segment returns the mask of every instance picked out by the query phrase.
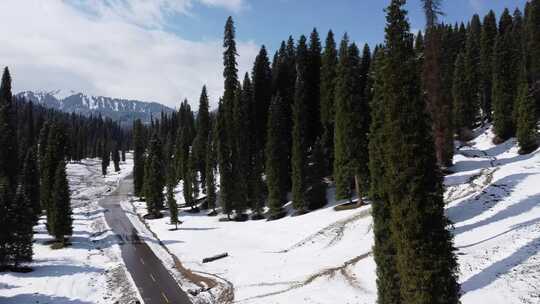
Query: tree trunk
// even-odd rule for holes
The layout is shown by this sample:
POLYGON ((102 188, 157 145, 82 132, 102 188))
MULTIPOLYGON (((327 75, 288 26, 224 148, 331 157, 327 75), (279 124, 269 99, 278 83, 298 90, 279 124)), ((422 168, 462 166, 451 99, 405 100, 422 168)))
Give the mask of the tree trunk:
POLYGON ((360 177, 357 175, 354 176, 355 184, 355 188, 358 198, 358 205, 364 205, 364 201, 363 201, 361 189, 360 182, 360 177))

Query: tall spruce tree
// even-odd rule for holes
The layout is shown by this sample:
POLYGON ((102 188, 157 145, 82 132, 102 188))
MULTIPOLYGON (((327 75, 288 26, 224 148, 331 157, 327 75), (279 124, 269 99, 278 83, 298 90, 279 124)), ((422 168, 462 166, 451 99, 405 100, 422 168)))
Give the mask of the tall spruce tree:
POLYGON ((32 209, 34 223, 36 223, 38 219, 42 212, 41 204, 40 199, 40 182, 38 164, 37 166, 36 152, 34 148, 31 148, 26 154, 22 173, 20 182, 25 199, 29 202, 32 209))
MULTIPOLYGON (((350 143, 351 147, 355 190, 358 196, 359 203, 363 203, 362 197, 368 193, 369 189, 369 161, 368 138, 370 122, 369 93, 369 74, 372 62, 370 47, 365 43, 362 53, 361 61, 358 63, 356 75, 358 84, 354 84, 355 99, 358 98, 358 102, 353 102, 353 116, 354 126, 351 133, 351 139, 350 143)), ((357 57, 358 50, 354 44, 350 48, 351 58, 357 57)))
POLYGON ((134 194, 140 197, 143 195, 144 176, 145 174, 144 169, 146 160, 145 159, 145 151, 146 147, 144 139, 144 127, 141 120, 135 120, 133 124, 133 130, 134 160, 134 166, 133 170, 134 182, 134 194))
POLYGON ((291 163, 292 173, 292 196, 293 206, 299 215, 306 212, 308 208, 305 196, 306 186, 306 173, 308 146, 308 140, 307 136, 308 130, 308 120, 307 113, 310 101, 309 99, 307 78, 309 77, 308 73, 309 57, 306 41, 306 37, 302 35, 299 40, 296 55, 297 75, 295 89, 296 89, 293 107, 292 151, 291 163))
POLYGON ((507 9, 502 14, 499 24, 499 33, 495 44, 494 55, 493 94, 492 92, 494 117, 493 118, 494 130, 496 137, 494 142, 502 142, 515 135, 515 126, 513 117, 515 94, 515 68, 514 63, 515 57, 513 36, 511 31, 512 19, 507 9))
MULTIPOLYGON (((354 44, 350 45, 346 34, 341 43, 339 54, 339 61, 336 84, 335 127, 334 145, 335 149, 334 168, 334 176, 336 184, 336 199, 352 199, 352 188, 354 179, 358 187, 357 191, 362 192, 360 184, 365 184, 359 175, 360 164, 367 162, 367 137, 366 126, 369 126, 369 112, 363 92, 369 69, 369 62, 365 63, 366 67, 360 70, 361 66, 358 47, 354 44)), ((358 193, 359 203, 362 202, 363 193, 358 193)))
POLYGON ((71 200, 69 186, 66 173, 66 165, 64 161, 61 161, 57 166, 56 173, 55 171, 54 187, 52 191, 52 216, 53 222, 49 223, 52 234, 55 238, 56 242, 63 246, 66 245, 66 236, 71 236, 73 231, 72 222, 71 200))
POLYGON ((285 127, 284 116, 284 105, 280 95, 273 97, 269 110, 269 114, 267 130, 266 152, 266 181, 268 189, 268 201, 269 213, 268 220, 274 220, 282 217, 286 214, 283 209, 286 193, 286 189, 283 187, 284 183, 282 179, 284 175, 283 171, 285 168, 281 164, 287 161, 287 156, 284 147, 286 141, 283 137, 285 127))
POLYGON ((497 23, 495 13, 491 10, 484 18, 481 35, 480 52, 481 84, 480 82, 481 90, 481 106, 484 120, 491 121, 492 117, 492 91, 493 69, 493 52, 495 43, 497 36, 497 23))
POLYGON ((54 231, 52 225, 54 225, 55 217, 53 194, 56 190, 55 187, 57 170, 64 160, 65 157, 63 148, 64 146, 65 140, 58 122, 52 122, 48 133, 47 146, 44 161, 40 169, 42 174, 41 175, 42 180, 41 183, 41 206, 46 209, 48 231, 53 235, 54 231))
POLYGON ((149 151, 145 166, 144 189, 148 214, 154 218, 159 218, 163 215, 159 211, 163 209, 164 203, 164 199, 163 190, 165 185, 162 158, 161 142, 157 134, 155 132, 149 144, 149 151))
POLYGON ((234 106, 239 85, 237 63, 236 59, 237 55, 237 51, 235 39, 235 27, 232 17, 229 17, 225 25, 224 40, 223 46, 224 48, 223 58, 224 70, 223 74, 224 78, 224 88, 223 101, 221 107, 220 119, 224 120, 224 124, 219 124, 220 141, 224 141, 220 148, 220 163, 224 165, 221 178, 229 180, 224 183, 220 183, 221 191, 228 194, 222 197, 222 204, 228 208, 223 208, 229 218, 236 200, 241 194, 234 187, 238 185, 236 180, 238 171, 238 164, 235 162, 238 160, 236 134, 234 114, 234 106))
POLYGON ((167 184, 167 188, 166 197, 170 215, 170 224, 175 226, 176 231, 178 228, 178 224, 180 223, 178 217, 178 206, 175 197, 174 189, 175 187, 175 182, 176 178, 175 176, 171 174, 168 178, 167 184))
POLYGON ((16 113, 12 98, 11 76, 7 66, 4 70, 0 86, 0 170, 0 176, 6 177, 9 183, 9 187, 13 193, 16 188, 19 168, 18 161, 18 151, 16 119, 16 113))
POLYGON ((333 32, 329 30, 326 40, 324 50, 322 56, 320 95, 320 112, 322 128, 323 128, 321 141, 323 146, 323 151, 326 161, 325 169, 325 174, 331 175, 333 171, 334 145, 334 128, 335 112, 334 108, 335 92, 335 84, 338 60, 338 56, 333 32))
MULTIPOLYGON (((320 93, 321 79, 321 67, 322 63, 321 52, 321 44, 319 35, 316 29, 313 29, 309 38, 309 43, 307 51, 307 60, 305 82, 307 99, 305 116, 307 125, 306 136, 306 142, 309 147, 313 146, 317 138, 321 136, 322 132, 320 109, 320 103, 321 97, 320 93)), ((297 51, 297 57, 299 52, 297 51)))
POLYGON ((229 220, 233 209, 234 194, 233 193, 234 189, 232 170, 230 146, 227 135, 227 119, 224 105, 222 101, 219 102, 216 131, 216 138, 217 146, 220 181, 220 203, 223 211, 229 220))
POLYGON ((385 150, 388 145, 386 136, 384 131, 386 112, 386 101, 383 94, 385 87, 384 83, 385 77, 384 69, 386 64, 385 55, 386 51, 382 49, 375 54, 373 68, 374 74, 374 91, 371 103, 371 119, 369 145, 369 169, 371 177, 370 188, 370 196, 373 201, 372 212, 374 224, 373 228, 374 232, 375 242, 373 249, 375 262, 377 266, 376 270, 377 278, 377 295, 379 304, 398 304, 402 303, 400 292, 400 281, 397 269, 396 245, 393 240, 390 224, 390 203, 387 191, 385 179, 386 171, 385 150))
POLYGON ((102 175, 105 176, 107 175, 107 170, 110 164, 110 152, 108 145, 105 140, 102 144, 102 153, 101 157, 102 161, 101 165, 102 169, 102 175))
MULTIPOLYGON (((529 79, 531 83, 535 84, 535 88, 540 91, 540 17, 540 0, 531 0, 528 4, 528 8, 526 22, 526 27, 527 43, 526 47, 527 53, 527 60, 529 71, 529 79)), ((540 104, 540 92, 537 92, 537 104, 540 104)))
POLYGON ((253 94, 251 81, 247 72, 244 77, 242 88, 238 90, 234 106, 236 159, 235 162, 236 168, 234 169, 235 175, 235 184, 234 188, 236 192, 235 207, 236 215, 235 220, 244 220, 248 218, 244 213, 248 206, 251 206, 251 196, 252 192, 250 178, 252 171, 251 157, 254 147, 254 136, 251 135, 252 125, 251 108, 253 104, 253 94))
MULTIPOLYGON (((418 63, 413 48, 413 38, 409 31, 410 27, 403 7, 405 0, 393 0, 387 10, 386 41, 386 51, 382 73, 383 83, 380 95, 384 108, 384 119, 381 129, 385 137, 385 145, 379 148, 384 154, 384 195, 390 205, 390 233, 396 247, 396 260, 400 283, 400 300, 396 303, 459 303, 459 286, 457 282, 457 263, 453 251, 452 236, 446 229, 448 222, 444 215, 444 204, 442 194, 442 180, 437 166, 430 126, 416 71, 418 63)), ((375 225, 382 218, 374 216, 375 225)), ((392 283, 380 281, 378 286, 392 283)))
POLYGON ((252 72, 253 102, 253 113, 252 111, 254 136, 256 139, 255 153, 264 154, 264 146, 266 138, 266 131, 268 114, 268 110, 272 94, 272 73, 269 60, 265 46, 263 45, 256 58, 252 72))
POLYGON ((26 186, 24 184, 23 177, 21 174, 21 182, 17 190, 15 200, 13 201, 13 205, 11 209, 11 214, 13 222, 16 226, 11 237, 10 252, 15 269, 19 267, 20 263, 31 262, 33 254, 33 228, 35 221, 35 215, 33 209, 31 198, 27 195, 26 186))
POLYGON ((210 132, 210 123, 209 104, 207 91, 206 86, 203 86, 199 101, 199 108, 197 114, 197 134, 193 144, 194 154, 195 152, 196 166, 198 171, 201 172, 201 184, 203 185, 203 189, 205 188, 206 168, 207 142, 208 136, 210 132))
POLYGON ((453 157, 454 145, 453 139, 452 110, 452 99, 445 94, 443 86, 443 73, 442 62, 443 64, 442 35, 443 29, 437 24, 438 15, 442 13, 440 9, 441 1, 427 0, 423 0, 426 19, 426 32, 422 72, 422 82, 426 97, 427 108, 430 114, 432 121, 432 126, 435 143, 436 153, 438 164, 442 167, 446 167, 451 166, 453 157))
POLYGON ((538 147, 537 140, 537 133, 538 129, 537 124, 537 110, 535 101, 529 89, 527 78, 527 74, 523 67, 520 79, 520 83, 516 103, 517 111, 517 131, 516 131, 518 143, 520 148, 519 153, 522 154, 527 154, 533 151, 538 147))
POLYGON ((120 155, 119 150, 118 143, 114 143, 114 148, 112 152, 112 158, 115 172, 119 172, 120 170, 120 155))

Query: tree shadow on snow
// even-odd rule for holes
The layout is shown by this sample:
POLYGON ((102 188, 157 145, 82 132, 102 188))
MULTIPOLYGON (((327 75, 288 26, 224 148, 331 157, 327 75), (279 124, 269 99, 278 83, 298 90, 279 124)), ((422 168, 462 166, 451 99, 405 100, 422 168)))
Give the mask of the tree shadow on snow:
POLYGON ((484 226, 513 217, 518 216, 527 212, 535 208, 536 207, 540 206, 540 194, 536 194, 511 205, 506 208, 487 218, 471 224, 462 226, 455 228, 454 233, 458 234, 478 228, 484 226))
POLYGON ((520 248, 508 257, 494 263, 480 272, 474 275, 461 284, 463 294, 486 287, 503 275, 507 273, 517 265, 522 263, 539 252, 540 248, 540 237, 531 241, 520 248))
POLYGON ((449 219, 454 223, 459 223, 473 218, 480 215, 508 196, 514 191, 515 187, 527 177, 532 174, 527 173, 520 173, 507 176, 486 187, 483 191, 447 209, 446 213, 449 219))
POLYGON ((489 241, 497 238, 501 236, 509 233, 513 231, 521 229, 535 224, 540 223, 540 217, 518 224, 514 225, 509 229, 503 232, 499 233, 495 235, 477 242, 461 246, 457 246, 456 248, 459 249, 463 249, 473 247, 489 241))
MULTIPOLYGON (((68 276, 76 274, 85 273, 100 273, 104 270, 102 269, 90 266, 64 265, 32 265, 31 267, 34 271, 27 273, 23 273, 11 272, 10 274, 16 277, 24 278, 47 277, 51 277, 68 276)), ((25 302, 18 302, 21 303, 27 303, 25 302)))

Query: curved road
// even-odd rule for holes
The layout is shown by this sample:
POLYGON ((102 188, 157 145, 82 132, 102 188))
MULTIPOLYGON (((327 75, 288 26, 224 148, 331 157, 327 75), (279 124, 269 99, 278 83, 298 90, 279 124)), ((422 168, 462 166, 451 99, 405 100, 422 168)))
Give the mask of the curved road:
POLYGON ((105 212, 106 221, 119 240, 121 250, 123 259, 143 299, 144 303, 149 304, 191 304, 189 297, 185 294, 157 256, 153 252, 146 243, 139 238, 136 230, 126 215, 120 205, 121 202, 127 200, 132 196, 133 190, 132 176, 122 180, 116 191, 105 197, 100 202, 101 206, 105 208, 109 212, 105 212))

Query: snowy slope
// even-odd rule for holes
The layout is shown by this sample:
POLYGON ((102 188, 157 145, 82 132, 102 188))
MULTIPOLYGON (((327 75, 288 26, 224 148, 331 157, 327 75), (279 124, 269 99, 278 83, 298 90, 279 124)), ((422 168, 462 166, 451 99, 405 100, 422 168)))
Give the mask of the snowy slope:
POLYGON ((119 181, 132 171, 132 161, 121 164, 121 170, 119 174, 112 172, 105 178, 101 175, 101 160, 93 159, 77 163, 68 163, 67 170, 72 197, 74 235, 71 239, 72 246, 59 250, 52 250, 48 244, 53 239, 47 234, 43 217, 35 228, 34 262, 30 265, 35 271, 26 274, 16 273, 0 273, 0 303, 5 304, 56 303, 76 303, 80 304, 93 303, 131 303, 139 297, 130 277, 122 261, 119 247, 112 237, 104 217, 104 210, 98 204, 99 198, 104 194, 114 190, 119 181))
MULTIPOLYGON (((234 287, 234 303, 376 303, 375 264, 370 253, 373 243, 372 222, 368 206, 356 210, 336 212, 331 207, 337 203, 332 202, 326 208, 298 217, 287 217, 276 222, 254 221, 243 223, 219 222, 217 217, 207 217, 203 213, 195 215, 183 212, 179 215, 184 223, 178 231, 170 231, 169 218, 148 221, 149 226, 173 254, 179 257, 183 264, 195 272, 216 274, 234 287), (227 251, 230 257, 206 264, 202 264, 202 258, 227 251)), ((478 130, 478 137, 458 151, 455 157, 454 174, 445 177, 447 214, 454 223, 455 244, 460 264, 460 280, 463 292, 462 304, 488 303, 493 304, 540 303, 540 150, 525 156, 518 156, 514 139, 496 146, 491 143, 493 135, 489 129, 478 130)), ((134 202, 137 212, 142 216, 146 211, 143 202, 134 202)), ((176 197, 179 203, 183 203, 181 184, 176 197)), ((131 217, 132 221, 139 221, 138 217, 131 217)))

